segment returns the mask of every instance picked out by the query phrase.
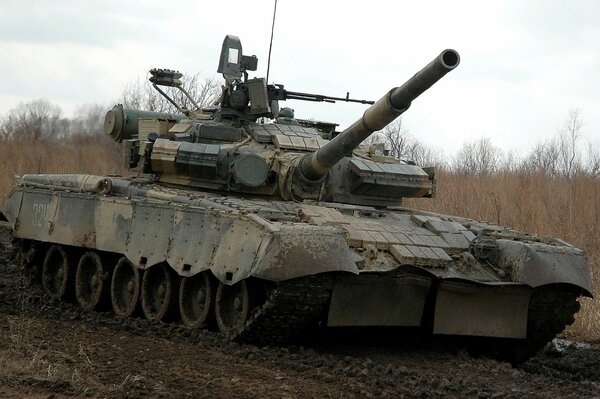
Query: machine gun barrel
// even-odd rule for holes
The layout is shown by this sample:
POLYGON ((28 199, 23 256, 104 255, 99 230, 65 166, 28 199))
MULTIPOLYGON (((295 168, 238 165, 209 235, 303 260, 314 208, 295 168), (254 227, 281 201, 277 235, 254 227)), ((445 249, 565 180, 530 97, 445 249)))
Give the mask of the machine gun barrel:
POLYGON ((350 98, 348 91, 346 97, 338 97, 308 93, 285 90, 283 85, 277 84, 268 86, 268 95, 270 100, 285 100, 292 99, 306 101, 335 103, 337 101, 351 102, 365 104, 374 104, 374 101, 350 98))
POLYGON ((324 146, 310 155, 302 158, 298 170, 304 178, 310 181, 317 181, 326 174, 328 170, 349 153, 374 132, 382 129, 393 121, 410 107, 411 102, 459 64, 460 60, 459 53, 448 48, 401 86, 391 90, 374 104, 365 111, 362 117, 324 146))
POLYGON ((355 99, 350 98, 348 92, 346 97, 338 97, 316 94, 304 93, 300 92, 286 91, 286 95, 287 99, 294 99, 308 101, 325 102, 329 102, 333 103, 337 101, 351 102, 365 104, 374 104, 374 101, 355 99))

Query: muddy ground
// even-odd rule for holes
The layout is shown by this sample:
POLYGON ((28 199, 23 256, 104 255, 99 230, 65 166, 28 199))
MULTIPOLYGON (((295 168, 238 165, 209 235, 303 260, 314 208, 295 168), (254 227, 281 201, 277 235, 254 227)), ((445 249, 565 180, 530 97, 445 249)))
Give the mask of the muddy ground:
POLYGON ((307 347, 259 347, 222 341, 214 332, 193 332, 176 325, 153 325, 140 318, 118 319, 107 313, 85 313, 73 305, 50 301, 10 260, 11 249, 6 226, 0 224, 0 397, 38 398, 89 397, 168 398, 205 397, 250 398, 296 398, 411 397, 536 398, 540 397, 565 398, 600 397, 600 347, 560 341, 541 354, 518 367, 486 358, 475 358, 454 341, 425 339, 412 335, 381 339, 377 335, 361 338, 361 344, 350 334, 319 339, 307 347))

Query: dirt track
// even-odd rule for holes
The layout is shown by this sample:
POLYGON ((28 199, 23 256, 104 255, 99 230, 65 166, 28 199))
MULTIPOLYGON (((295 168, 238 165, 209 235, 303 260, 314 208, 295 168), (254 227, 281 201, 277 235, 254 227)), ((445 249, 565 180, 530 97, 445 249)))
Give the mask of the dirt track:
POLYGON ((107 313, 85 313, 73 305, 50 302, 8 258, 11 250, 6 228, 0 225, 0 397, 48 398, 69 397, 258 397, 327 397, 338 398, 361 397, 457 397, 492 398, 555 397, 600 397, 600 349, 570 344, 562 352, 553 348, 518 367, 483 358, 475 359, 457 345, 442 341, 422 342, 416 337, 398 337, 371 344, 348 343, 352 337, 321 339, 310 347, 266 348, 224 342, 213 332, 192 332, 176 325, 153 325, 140 318, 118 319, 107 313))

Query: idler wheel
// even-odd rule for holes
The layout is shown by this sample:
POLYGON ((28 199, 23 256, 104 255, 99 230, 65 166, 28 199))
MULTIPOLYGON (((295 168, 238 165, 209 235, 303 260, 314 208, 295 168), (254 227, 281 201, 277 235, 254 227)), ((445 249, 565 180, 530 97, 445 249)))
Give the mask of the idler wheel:
POLYGON ((179 308, 182 321, 186 326, 194 328, 204 326, 210 313, 212 302, 213 289, 210 274, 209 272, 203 272, 193 276, 182 278, 179 293, 179 308))
POLYGON ((43 262, 42 273, 42 284, 45 291, 48 295, 56 299, 65 299, 69 291, 69 284, 71 280, 72 268, 71 261, 65 249, 59 245, 53 245, 48 248, 43 262))
POLYGON ((244 327, 249 317, 251 308, 250 303, 249 290, 246 281, 242 280, 233 285, 227 285, 220 283, 217 290, 215 300, 215 315, 217 324, 220 331, 226 335, 232 335, 241 331, 244 327))
POLYGON ((75 296, 78 302, 83 309, 90 311, 97 309, 106 303, 105 300, 108 296, 108 286, 107 277, 109 273, 102 259, 98 253, 89 251, 85 253, 80 259, 77 268, 75 279, 75 296))
POLYGON ((170 320, 174 319, 177 302, 177 291, 178 285, 175 277, 170 270, 169 266, 163 263, 149 268, 144 272, 142 280, 141 299, 142 309, 144 314, 147 319, 154 322, 170 320))
POLYGON ((113 272, 111 283, 111 300, 114 313, 119 316, 126 317, 133 315, 138 307, 138 303, 140 295, 140 273, 137 267, 125 257, 121 257, 117 263, 113 272))

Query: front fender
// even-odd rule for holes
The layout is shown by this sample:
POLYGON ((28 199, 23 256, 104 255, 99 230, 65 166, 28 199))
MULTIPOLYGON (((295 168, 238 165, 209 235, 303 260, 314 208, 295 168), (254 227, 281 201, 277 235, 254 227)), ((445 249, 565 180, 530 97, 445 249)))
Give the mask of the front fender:
POLYGON ((585 296, 593 297, 591 269, 585 253, 581 250, 568 245, 556 245, 534 242, 513 241, 501 239, 497 240, 498 246, 497 263, 501 268, 511 271, 512 280, 535 288, 543 285, 561 283, 574 285, 582 289, 585 296))

